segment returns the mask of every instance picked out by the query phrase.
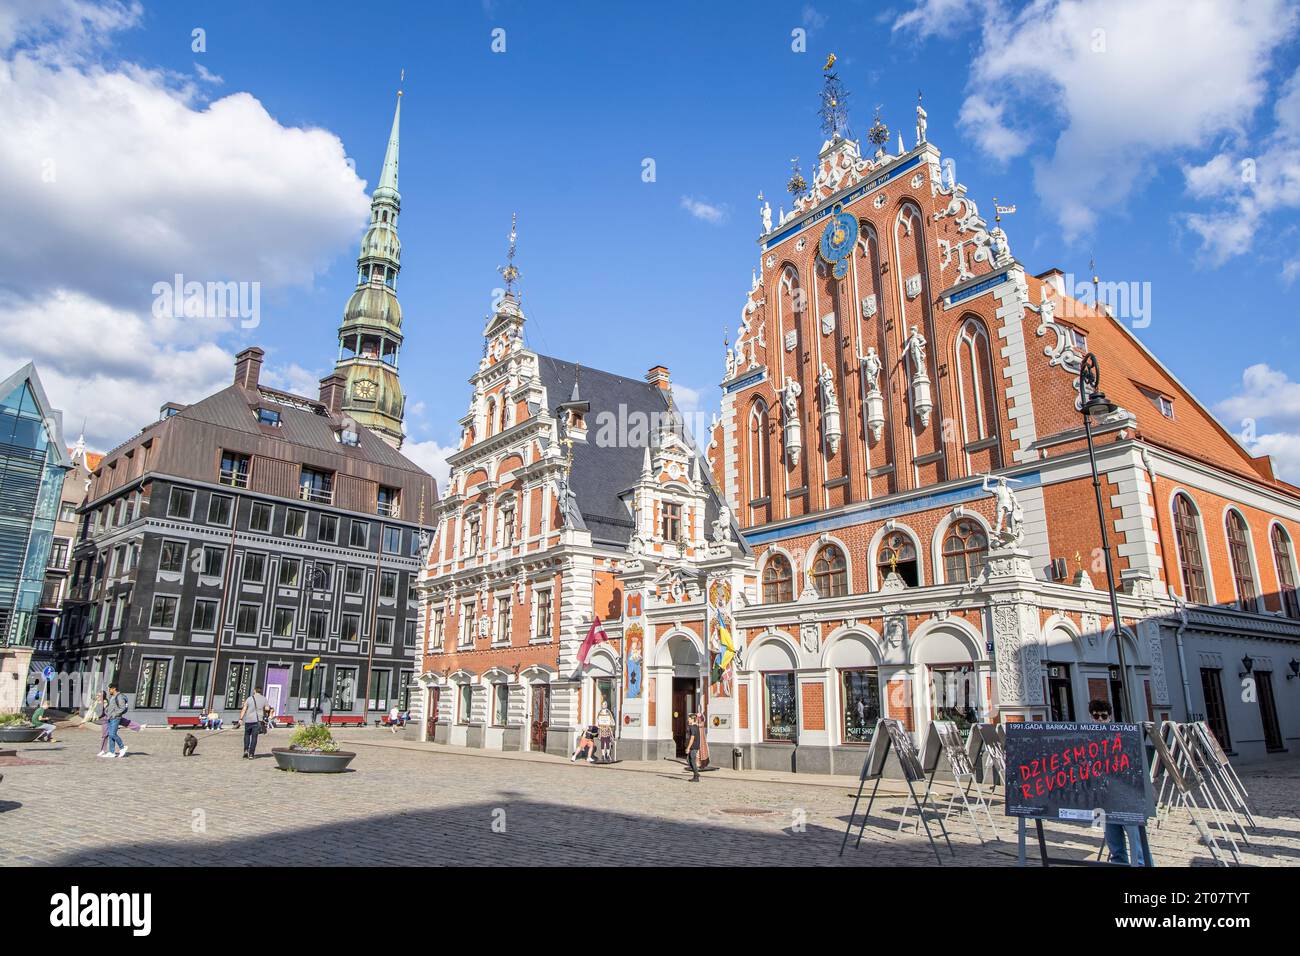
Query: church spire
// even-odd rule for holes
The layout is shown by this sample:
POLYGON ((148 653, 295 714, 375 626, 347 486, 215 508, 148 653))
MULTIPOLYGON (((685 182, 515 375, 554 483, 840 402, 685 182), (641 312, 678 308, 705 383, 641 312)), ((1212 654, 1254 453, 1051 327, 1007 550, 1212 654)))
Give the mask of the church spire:
MULTIPOLYGON (((398 190, 398 173, 400 116, 403 91, 399 86, 394 114, 389 138, 379 181, 374 194, 374 199, 390 197, 400 204, 400 194, 398 190)), ((404 68, 401 75, 404 82, 404 68)))
POLYGON ((373 432, 398 449, 403 440, 404 399, 398 372, 398 360, 402 342, 402 311, 396 295, 401 249, 397 226, 401 209, 398 188, 398 161, 401 100, 403 93, 399 87, 396 106, 379 181, 372 195, 370 220, 359 251, 357 285, 346 306, 339 332, 339 352, 335 371, 347 380, 341 411, 373 432))

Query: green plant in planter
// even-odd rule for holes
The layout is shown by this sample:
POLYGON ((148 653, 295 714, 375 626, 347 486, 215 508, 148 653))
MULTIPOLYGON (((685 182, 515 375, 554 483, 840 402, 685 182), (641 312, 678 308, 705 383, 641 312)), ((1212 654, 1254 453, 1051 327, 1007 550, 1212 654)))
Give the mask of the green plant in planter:
POLYGON ((13 725, 24 724, 27 722, 21 713, 2 713, 0 716, 0 727, 4 727, 13 725))
POLYGON ((290 749, 308 752, 321 753, 332 753, 338 751, 339 745, 333 738, 330 728, 323 724, 305 724, 296 729, 290 740, 290 749))

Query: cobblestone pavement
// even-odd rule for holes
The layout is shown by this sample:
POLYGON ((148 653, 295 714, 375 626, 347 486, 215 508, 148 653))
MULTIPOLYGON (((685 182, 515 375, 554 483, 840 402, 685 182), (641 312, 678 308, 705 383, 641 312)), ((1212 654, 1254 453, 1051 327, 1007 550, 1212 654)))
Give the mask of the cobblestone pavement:
MULTIPOLYGON (((466 756, 399 741, 381 730, 344 731, 338 736, 356 755, 350 774, 304 775, 278 772, 264 736, 260 758, 240 760, 240 733, 232 730, 202 739, 197 757, 181 757, 182 733, 158 729, 124 735, 131 749, 127 759, 97 759, 98 730, 72 730, 54 745, 17 745, 18 758, 0 758, 0 865, 147 865, 555 864, 570 865, 931 865, 936 862, 924 835, 895 829, 904 800, 896 793, 878 801, 861 847, 837 856, 852 797, 851 786, 743 779, 724 770, 692 785, 677 764, 627 764, 627 768, 572 765, 563 759, 466 756)), ((1260 825, 1243 857, 1251 865, 1300 864, 1300 759, 1288 758, 1240 767, 1260 825)), ((993 809, 1004 842, 981 844, 968 817, 949 820, 954 854, 942 849, 944 865, 1015 865, 1014 825, 993 809)), ((1162 866, 1210 863, 1184 814, 1150 831, 1156 861, 1162 866)), ((1081 857, 1097 851, 1098 836, 1084 827, 1052 828, 1053 852, 1081 857)), ((268 744, 285 746, 289 732, 274 731, 268 744)))

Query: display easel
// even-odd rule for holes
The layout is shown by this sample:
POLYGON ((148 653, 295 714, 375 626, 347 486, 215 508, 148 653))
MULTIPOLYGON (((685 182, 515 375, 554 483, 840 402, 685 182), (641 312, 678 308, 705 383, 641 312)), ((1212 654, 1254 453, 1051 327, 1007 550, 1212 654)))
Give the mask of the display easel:
MULTIPOLYGON (((1238 809, 1251 829, 1257 829, 1257 824, 1246 801, 1247 794, 1229 759, 1205 721, 1180 725, 1182 736, 1204 767, 1207 776, 1215 782, 1216 788, 1222 796, 1225 804, 1235 815, 1238 809)), ((1242 830, 1243 838, 1249 843, 1249 838, 1242 830)))
MULTIPOLYGON (((943 814, 945 822, 959 799, 972 820, 977 838, 984 842, 975 808, 982 809, 995 839, 1000 842, 1000 837, 983 788, 976 779, 974 766, 969 757, 956 725, 950 721, 931 721, 925 747, 922 753, 922 769, 928 773, 928 782, 921 800, 921 810, 930 805, 941 754, 945 757, 954 780, 953 791, 943 814), (970 800, 970 790, 975 790, 973 806, 970 800)), ((905 804, 899 826, 900 831, 907 816, 908 809, 905 804)), ((919 819, 913 830, 919 831, 920 823, 919 819)), ((934 812, 939 812, 938 805, 933 804, 934 812)), ((971 736, 976 736, 976 731, 972 728, 971 736)))
POLYGON ((1159 793, 1157 826, 1177 807, 1185 808, 1215 862, 1227 866, 1227 861, 1221 858, 1217 841, 1212 830, 1203 819, 1197 793, 1202 797, 1217 827, 1227 839, 1234 861, 1241 863, 1239 848, 1231 831, 1219 813, 1209 780, 1199 764, 1194 744, 1189 741, 1178 724, 1166 720, 1158 733, 1152 723, 1144 724, 1158 758, 1152 768, 1152 784, 1163 773, 1159 793))
POLYGON ((977 781, 983 783, 989 778, 988 786, 991 792, 1001 785, 1005 790, 1006 774, 1005 752, 998 726, 990 723, 981 723, 974 726, 967 740, 966 748, 967 758, 975 772, 977 781))
MULTIPOLYGON (((900 721, 882 717, 877 723, 860 775, 860 784, 841 845, 840 856, 844 853, 856 816, 861 797, 867 780, 874 780, 873 788, 858 831, 855 849, 860 845, 883 774, 887 756, 892 749, 903 774, 913 804, 917 810, 937 861, 943 863, 928 820, 923 812, 914 786, 926 777, 919 756, 911 739, 900 721)), ((951 855, 955 854, 942 817, 935 817, 951 855)))

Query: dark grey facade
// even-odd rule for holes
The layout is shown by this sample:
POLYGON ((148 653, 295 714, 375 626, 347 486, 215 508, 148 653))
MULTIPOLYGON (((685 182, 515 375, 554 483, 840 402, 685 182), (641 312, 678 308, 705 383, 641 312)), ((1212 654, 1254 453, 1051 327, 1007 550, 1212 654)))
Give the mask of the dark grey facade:
POLYGON ((235 386, 167 416, 103 459, 82 514, 55 666, 70 677, 62 693, 93 692, 114 679, 131 700, 138 721, 195 715, 214 707, 229 721, 252 686, 261 686, 279 713, 305 719, 317 709, 377 718, 395 705, 406 709, 419 638, 413 591, 422 555, 419 515, 435 494, 431 478, 372 434, 338 413, 335 377, 324 380, 319 402, 258 387, 248 352, 242 354, 235 386))

